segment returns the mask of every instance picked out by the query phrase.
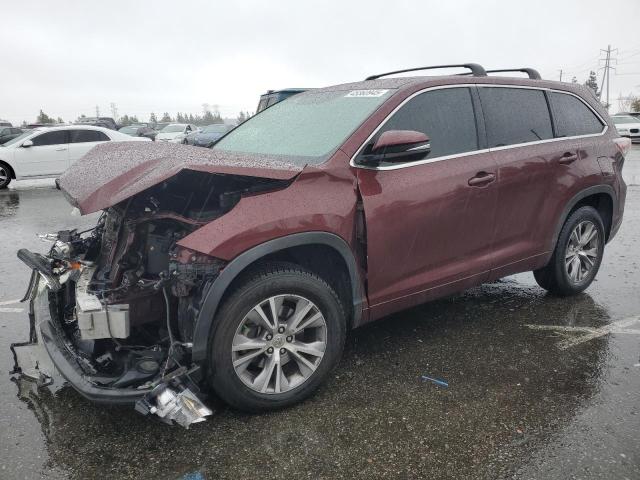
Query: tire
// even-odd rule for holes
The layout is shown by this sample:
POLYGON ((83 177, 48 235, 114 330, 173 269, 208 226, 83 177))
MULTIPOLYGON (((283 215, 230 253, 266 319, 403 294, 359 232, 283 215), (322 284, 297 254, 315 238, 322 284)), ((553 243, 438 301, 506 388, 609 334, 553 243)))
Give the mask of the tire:
POLYGON ((217 314, 209 340, 208 369, 208 380, 215 393, 232 407, 249 412, 258 412, 286 407, 302 401, 314 392, 336 366, 342 354, 346 333, 346 318, 343 307, 335 291, 323 280, 314 273, 294 264, 284 263, 270 263, 244 276, 217 314), (269 299, 273 299, 281 326, 285 331, 267 327, 258 311, 259 305, 271 325, 273 316, 269 299), (297 332, 292 327, 299 315, 298 328, 302 329, 297 332), (314 355, 299 350, 299 348, 313 349, 314 355), (252 349, 243 351, 242 346, 251 344, 252 349), (308 313, 302 311, 310 304, 308 313))
POLYGON ((4 163, 0 162, 0 190, 5 189, 6 189, 12 181, 10 168, 4 163))
POLYGON ((538 285, 551 293, 561 296, 575 295, 585 290, 593 281, 599 269, 604 253, 605 238, 603 222, 598 212, 590 206, 585 206, 577 209, 567 219, 559 235, 557 243, 551 258, 546 266, 533 272, 538 285), (590 226, 595 230, 594 239, 581 246, 582 242, 591 236, 590 226))

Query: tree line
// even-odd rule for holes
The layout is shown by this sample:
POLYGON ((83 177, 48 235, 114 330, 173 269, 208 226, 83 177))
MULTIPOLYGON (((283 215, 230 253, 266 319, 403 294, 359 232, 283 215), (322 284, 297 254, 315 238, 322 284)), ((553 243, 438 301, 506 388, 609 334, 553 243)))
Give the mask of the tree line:
MULTIPOLYGON (((122 127, 142 123, 146 123, 154 125, 158 123, 188 123, 199 126, 204 126, 218 123, 223 124, 224 120, 218 112, 212 112, 207 110, 202 114, 195 114, 178 112, 175 116, 171 116, 168 112, 164 112, 160 119, 152 112, 147 121, 139 119, 138 116, 125 114, 116 119, 117 123, 122 127)), ((60 117, 56 118, 48 115, 41 109, 36 119, 36 123, 43 124, 62 124, 67 123, 60 117)), ((253 113, 241 111, 236 119, 238 124, 242 123, 252 116, 253 113)), ((81 121, 88 118, 85 114, 81 114, 76 121, 81 121)), ((27 127, 28 123, 26 120, 21 123, 23 127, 27 127)))

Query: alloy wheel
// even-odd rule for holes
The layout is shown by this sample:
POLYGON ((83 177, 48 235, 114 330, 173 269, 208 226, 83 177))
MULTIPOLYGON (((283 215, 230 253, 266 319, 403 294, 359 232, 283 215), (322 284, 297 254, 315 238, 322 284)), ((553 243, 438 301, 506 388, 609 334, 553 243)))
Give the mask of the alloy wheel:
POLYGON ((597 227, 590 221, 581 221, 574 229, 570 235, 565 254, 565 266, 568 277, 574 283, 579 283, 589 276, 595 265, 599 254, 599 236, 597 227))
POLYGON ((6 183, 9 177, 9 173, 7 169, 3 166, 0 165, 0 185, 2 185, 6 183))
POLYGON ((317 306, 307 298, 290 294, 269 297, 253 307, 244 317, 237 329, 232 342, 231 353, 234 370, 242 382, 254 391, 265 394, 281 394, 302 385, 312 376, 322 361, 327 345, 327 324, 324 316, 317 306))

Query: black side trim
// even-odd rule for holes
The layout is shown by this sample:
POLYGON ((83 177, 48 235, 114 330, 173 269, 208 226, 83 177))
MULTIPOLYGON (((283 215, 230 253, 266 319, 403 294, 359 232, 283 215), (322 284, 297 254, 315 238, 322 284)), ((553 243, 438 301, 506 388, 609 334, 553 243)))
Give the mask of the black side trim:
POLYGON ((595 186, 589 187, 581 191, 570 200, 565 207, 555 229, 551 251, 554 250, 561 230, 573 207, 581 200, 589 196, 600 193, 608 194, 611 198, 613 207, 613 213, 612 217, 615 217, 617 213, 618 204, 616 200, 616 195, 614 189, 609 185, 597 185, 595 186))
POLYGON ((359 325, 362 311, 364 293, 362 288, 355 258, 348 244, 337 235, 325 232, 303 232, 271 240, 252 248, 238 256, 225 267, 218 278, 211 285, 205 295, 205 299, 198 315, 193 337, 193 343, 192 358, 194 362, 203 362, 207 356, 209 334, 220 302, 226 290, 235 278, 249 265, 269 254, 296 246, 319 244, 328 246, 336 250, 343 257, 348 269, 352 286, 353 308, 353 316, 352 323, 354 327, 359 325))

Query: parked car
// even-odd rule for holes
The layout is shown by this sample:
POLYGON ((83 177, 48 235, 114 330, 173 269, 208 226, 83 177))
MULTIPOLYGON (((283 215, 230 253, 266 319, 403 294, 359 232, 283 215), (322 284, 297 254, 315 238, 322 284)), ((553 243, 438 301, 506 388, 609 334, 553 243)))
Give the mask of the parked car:
POLYGON ((14 138, 15 138, 23 133, 23 129, 12 127, 8 127, 0 126, 0 145, 1 145, 14 138))
POLYGON ((627 116, 631 116, 640 119, 640 112, 619 112, 614 115, 615 116, 620 116, 622 115, 627 116))
POLYGON ((77 125, 90 125, 95 126, 102 127, 114 130, 118 130, 119 127, 116 121, 111 117, 81 117, 74 123, 77 125))
POLYGON ((123 127, 118 130, 121 133, 136 137, 145 137, 155 141, 158 132, 152 128, 146 125, 132 125, 123 127))
POLYGON ((97 127, 76 125, 44 128, 42 127, 27 131, 0 146, 0 189, 7 188, 12 179, 41 178, 56 176, 63 172, 96 145, 106 142, 121 142, 143 140, 149 139, 131 137, 113 130, 97 127))
POLYGON ((236 126, 223 124, 213 124, 207 126, 200 130, 187 135, 184 140, 184 143, 191 145, 209 148, 218 140, 227 133, 232 130, 236 126))
POLYGON ((211 387, 224 401, 242 410, 259 411, 289 406, 309 396, 327 378, 340 359, 347 331, 413 306, 518 272, 533 271, 538 285, 558 296, 574 295, 588 288, 598 272, 606 244, 616 235, 622 220, 626 190, 621 172, 630 141, 619 136, 607 112, 585 86, 543 80, 530 68, 528 78, 489 76, 479 64, 465 64, 473 75, 393 78, 377 74, 364 81, 304 92, 262 111, 223 137, 212 149, 190 149, 164 143, 99 146, 60 177, 60 188, 83 215, 103 211, 93 231, 86 233, 64 230, 48 237, 55 243, 47 256, 20 249, 18 256, 35 272, 27 296, 34 312, 31 344, 14 349, 24 371, 46 378, 52 366, 28 367, 28 352, 44 343, 56 368, 84 396, 95 401, 136 404, 136 410, 187 426, 211 413, 199 396, 199 388, 211 387))
POLYGON ((0 120, 0 127, 12 127, 12 124, 9 122, 4 120, 0 120))
POLYGON ((167 142, 178 143, 186 143, 185 140, 186 136, 193 132, 198 131, 198 128, 190 124, 173 123, 166 126, 160 131, 156 137, 156 140, 167 142))
POLYGON ((635 117, 630 115, 615 115, 611 117, 619 134, 624 137, 628 137, 633 141, 640 141, 640 118, 635 117))
POLYGON ((255 113, 258 113, 270 106, 275 104, 292 96, 309 90, 304 88, 287 88, 289 89, 277 90, 268 90, 265 94, 261 95, 258 106, 255 113))
POLYGON ((172 122, 158 122, 160 123, 155 123, 153 126, 154 129, 159 132, 164 128, 170 124, 172 122))

